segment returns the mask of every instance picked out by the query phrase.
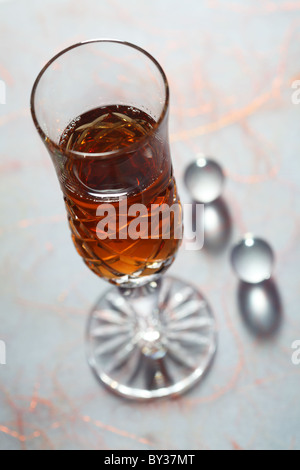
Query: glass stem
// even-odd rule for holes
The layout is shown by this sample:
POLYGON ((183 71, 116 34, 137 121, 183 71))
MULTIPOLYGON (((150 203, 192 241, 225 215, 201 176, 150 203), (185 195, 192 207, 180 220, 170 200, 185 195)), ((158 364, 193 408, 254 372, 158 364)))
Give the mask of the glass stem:
POLYGON ((136 340, 141 350, 144 355, 153 359, 161 359, 166 353, 166 344, 159 308, 157 301, 157 294, 159 281, 152 281, 145 285, 128 289, 119 287, 120 294, 128 301, 133 314, 135 316, 136 332, 136 340))

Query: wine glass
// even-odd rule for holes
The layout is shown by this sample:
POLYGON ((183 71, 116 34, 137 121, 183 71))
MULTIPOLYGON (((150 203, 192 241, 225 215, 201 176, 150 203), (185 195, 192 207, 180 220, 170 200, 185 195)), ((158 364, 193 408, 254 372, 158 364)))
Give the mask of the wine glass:
POLYGON ((162 275, 173 262, 182 240, 182 210, 173 173, 168 136, 169 89, 165 73, 157 61, 147 52, 133 44, 117 40, 103 40, 99 39, 75 44, 59 53, 47 63, 36 79, 31 96, 31 108, 34 124, 52 158, 64 197, 72 238, 78 253, 89 268, 97 275, 114 286, 98 300, 90 314, 87 329, 87 351, 89 363, 97 378, 111 390, 127 398, 144 400, 178 394, 188 389, 200 379, 211 363, 216 350, 216 333, 215 322, 207 302, 195 287, 181 280, 162 275))

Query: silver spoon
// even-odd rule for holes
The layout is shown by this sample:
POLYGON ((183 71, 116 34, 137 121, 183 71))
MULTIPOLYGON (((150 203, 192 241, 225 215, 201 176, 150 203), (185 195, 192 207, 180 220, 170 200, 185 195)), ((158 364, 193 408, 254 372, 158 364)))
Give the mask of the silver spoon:
POLYGON ((185 184, 192 198, 195 202, 210 203, 218 199, 222 192, 225 178, 223 171, 219 164, 215 161, 207 157, 203 154, 198 154, 197 159, 187 167, 184 177, 185 184))
POLYGON ((273 250, 267 242, 261 238, 255 237, 251 234, 246 234, 244 238, 237 244, 234 247, 231 254, 231 263, 236 274, 241 281, 253 284, 261 283, 271 278, 275 258, 273 250))

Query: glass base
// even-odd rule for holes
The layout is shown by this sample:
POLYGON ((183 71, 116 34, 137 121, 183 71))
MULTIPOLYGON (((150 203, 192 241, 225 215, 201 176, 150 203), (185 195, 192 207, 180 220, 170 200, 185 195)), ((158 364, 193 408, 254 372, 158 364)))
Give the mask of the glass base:
POLYGON ((212 362, 217 346, 216 324, 207 301, 194 287, 180 280, 169 277, 163 277, 144 286, 131 289, 112 288, 102 297, 92 311, 89 319, 87 331, 88 361, 96 377, 112 391, 124 397, 131 399, 144 400, 181 394, 200 380, 212 362))

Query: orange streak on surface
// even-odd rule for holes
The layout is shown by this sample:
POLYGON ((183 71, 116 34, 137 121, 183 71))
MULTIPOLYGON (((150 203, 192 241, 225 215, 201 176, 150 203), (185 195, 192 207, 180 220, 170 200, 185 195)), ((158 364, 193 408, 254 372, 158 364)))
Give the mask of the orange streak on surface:
POLYGON ((98 420, 93 420, 88 416, 84 416, 80 418, 85 422, 89 422, 91 423, 97 427, 121 436, 138 442, 152 447, 155 445, 150 441, 144 438, 142 438, 136 435, 123 430, 122 430, 110 425, 107 425, 98 420))
POLYGON ((227 171, 224 172, 227 177, 235 181, 245 184, 256 184, 261 183, 267 181, 272 178, 273 178, 278 174, 279 170, 279 165, 275 165, 269 172, 269 173, 258 175, 260 174, 254 175, 241 175, 227 171))
POLYGON ((86 315, 86 311, 83 309, 81 309, 73 307, 66 307, 55 305, 42 303, 29 300, 22 298, 18 298, 17 301, 18 299, 19 304, 26 308, 34 308, 43 311, 47 310, 58 314, 65 315, 63 314, 82 315, 86 315))
POLYGON ((281 4, 277 4, 270 1, 264 2, 258 2, 261 4, 258 6, 248 7, 247 5, 243 5, 242 2, 226 2, 226 4, 220 2, 216 0, 209 0, 207 3, 208 8, 215 9, 224 9, 238 13, 259 14, 270 13, 283 12, 296 11, 300 9, 300 1, 295 1, 285 2, 281 4))
POLYGON ((12 76, 8 70, 8 69, 4 67, 4 66, 0 64, 0 79, 5 80, 3 81, 7 84, 6 85, 12 86, 14 83, 13 77, 12 76))
POLYGON ((267 103, 275 97, 277 96, 280 86, 280 82, 278 79, 274 79, 271 90, 257 97, 251 102, 246 106, 240 109, 233 110, 224 116, 217 120, 208 124, 199 126, 195 128, 171 134, 171 142, 185 141, 199 136, 204 135, 211 133, 238 122, 254 114, 267 103))
POLYGON ((29 409, 30 411, 34 411, 35 410, 38 403, 38 391, 40 387, 40 385, 41 384, 37 383, 35 385, 33 394, 29 409))
POLYGON ((234 450, 238 450, 239 451, 244 450, 236 441, 232 440, 231 443, 233 447, 234 450))
POLYGON ((29 116, 30 113, 29 108, 28 108, 13 112, 0 117, 0 126, 2 126, 21 117, 25 117, 29 116))
POLYGON ((17 439, 18 439, 23 442, 26 440, 25 436, 21 435, 17 432, 12 430, 5 426, 0 425, 0 432, 1 432, 17 439))
POLYGON ((18 222, 18 227, 21 228, 26 228, 30 226, 38 225, 48 223, 56 223, 67 220, 65 215, 53 215, 55 216, 45 217, 39 217, 32 219, 23 219, 18 222))
POLYGON ((203 397, 187 400, 189 403, 200 404, 213 402, 226 394, 236 386, 239 377, 243 370, 245 362, 244 352, 243 348, 243 344, 235 327, 226 307, 226 303, 225 294, 230 289, 225 286, 224 288, 222 301, 224 314, 225 312, 227 326, 235 340, 236 345, 238 352, 238 361, 232 376, 229 380, 224 386, 219 388, 216 392, 209 396, 203 397))

